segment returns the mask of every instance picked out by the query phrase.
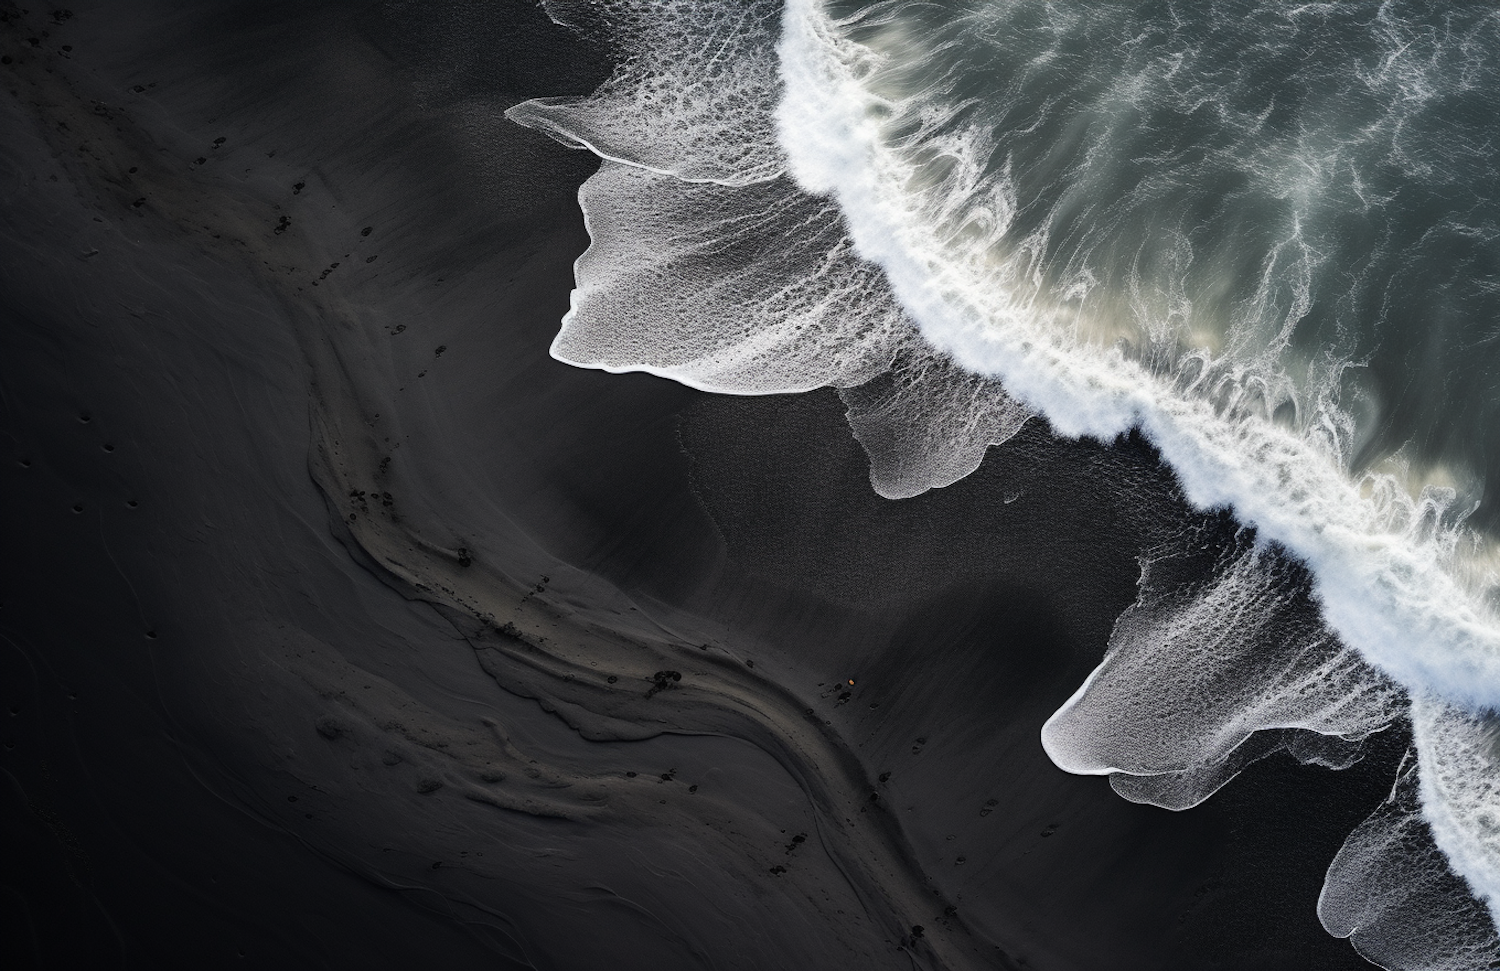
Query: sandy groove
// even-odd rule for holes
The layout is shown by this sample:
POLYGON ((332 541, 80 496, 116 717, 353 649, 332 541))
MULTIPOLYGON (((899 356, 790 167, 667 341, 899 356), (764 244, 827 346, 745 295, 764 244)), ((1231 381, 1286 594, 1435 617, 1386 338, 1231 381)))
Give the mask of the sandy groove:
MULTIPOLYGON (((629 636, 556 607, 540 592, 519 587, 481 553, 449 549, 417 535, 399 519, 399 502, 369 510, 346 497, 379 490, 367 471, 378 464, 380 449, 361 432, 345 437, 349 423, 338 419, 341 400, 319 396, 310 468, 343 530, 407 595, 450 608, 451 621, 473 646, 481 668, 505 690, 537 701, 585 738, 599 742, 638 739, 666 733, 734 736, 749 741, 777 760, 799 784, 816 813, 822 845, 885 936, 925 968, 1019 968, 1006 951, 973 933, 920 869, 897 820, 884 807, 862 763, 826 720, 789 690, 747 669, 741 662, 660 631, 629 636), (666 689, 657 689, 657 672, 680 673, 666 689)), ((625 789, 609 788, 608 811, 646 816, 660 811, 648 802, 633 806, 625 789)), ((842 920, 829 913, 826 926, 837 928, 842 920)))
MULTIPOLYGON (((877 802, 866 770, 833 728, 786 688, 664 631, 627 636, 596 621, 573 617, 543 595, 528 593, 483 551, 453 549, 416 534, 399 520, 400 501, 350 522, 345 517, 350 491, 370 488, 380 452, 371 438, 340 339, 358 341, 362 329, 334 284, 309 291, 312 272, 296 269, 326 264, 330 254, 300 220, 271 235, 282 207, 259 195, 250 180, 230 184, 185 169, 176 153, 158 142, 152 121, 137 120, 137 107, 91 99, 47 52, 20 54, 0 71, 19 103, 28 108, 76 184, 92 191, 97 211, 159 231, 166 229, 260 279, 269 291, 281 294, 291 317, 311 323, 301 339, 315 376, 310 471, 338 517, 331 529, 347 535, 399 589, 442 608, 473 647, 480 667, 503 688, 552 710, 584 738, 598 741, 639 739, 661 734, 720 735, 744 739, 772 756, 797 780, 816 812, 822 846, 869 914, 870 928, 850 916, 822 915, 822 928, 846 940, 852 952, 874 937, 904 950, 916 966, 954 968, 1022 967, 1003 949, 971 932, 918 866, 897 820, 877 802), (682 680, 653 693, 655 673, 678 670, 682 680)), ((311 661, 296 674, 324 697, 339 702, 351 723, 326 726, 342 738, 372 732, 401 742, 403 750, 476 802, 535 816, 579 820, 607 814, 674 826, 706 823, 732 843, 734 808, 711 799, 675 801, 664 810, 654 790, 641 794, 613 773, 586 774, 540 764, 510 744, 500 724, 461 728, 433 712, 414 709, 394 685, 363 702, 344 687, 349 672, 311 661), (392 709, 406 709, 406 720, 391 719, 392 709)), ((0 4, 9 17, 0 27, 11 49, 23 51, 30 29, 12 4, 0 4)))

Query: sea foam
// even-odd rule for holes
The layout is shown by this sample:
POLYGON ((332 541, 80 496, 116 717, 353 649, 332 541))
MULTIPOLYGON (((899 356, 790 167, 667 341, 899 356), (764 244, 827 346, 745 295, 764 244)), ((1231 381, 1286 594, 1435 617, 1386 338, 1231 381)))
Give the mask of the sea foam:
MULTIPOLYGON (((1336 769, 1359 757, 1359 740, 1413 711, 1416 756, 1405 810, 1379 809, 1331 868, 1322 911, 1330 931, 1373 941, 1347 882, 1444 864, 1411 848, 1413 832, 1440 848, 1463 880, 1429 880, 1443 894, 1497 899, 1500 851, 1486 836, 1499 805, 1470 713, 1500 706, 1500 628, 1488 603, 1495 584, 1485 543, 1463 524, 1477 497, 1467 472, 1396 451, 1368 460, 1380 409, 1355 377, 1370 353, 1346 332, 1370 299, 1362 289, 1333 315, 1318 310, 1334 248, 1316 221, 1353 198, 1369 212, 1390 199, 1374 181, 1337 172, 1335 138, 1305 126, 1277 152, 1232 145, 1221 158, 1248 162, 1247 178, 1281 217, 1271 232, 1211 206, 1246 195, 1237 175, 1214 167, 1175 184, 1155 175, 1197 155, 1131 159, 1142 181, 1129 184, 1109 153, 1143 149, 1110 115, 1184 73, 1183 56, 1149 57, 1074 94, 1096 100, 1072 116, 1049 94, 1007 121, 1026 126, 997 132, 960 75, 956 29, 1034 43, 1012 84, 1049 73, 1061 84, 1090 56, 1075 21, 1127 12, 977 2, 967 23, 899 5, 793 1, 706 5, 636 2, 548 4, 556 19, 603 31, 621 66, 594 97, 524 103, 508 114, 607 159, 580 196, 592 240, 552 354, 578 366, 653 372, 707 390, 747 395, 839 387, 880 494, 899 498, 956 481, 1037 412, 1061 435, 1109 439, 1138 427, 1153 441, 1196 506, 1231 509, 1257 538, 1226 550, 1197 581, 1168 580, 1185 547, 1147 552, 1138 604, 1119 620, 1104 663, 1044 728, 1043 745, 1062 768, 1108 776, 1124 797, 1176 809, 1199 803, 1252 761, 1280 750, 1336 769), (1019 161, 1007 145, 1028 137, 1038 147, 1019 161), (1204 236, 1188 219, 1228 224, 1204 236), (1090 145, 1088 126, 1104 127, 1109 137, 1090 145)), ((1376 952, 1402 955, 1391 967, 1446 967, 1434 930, 1442 905, 1399 910, 1417 923, 1384 922, 1376 952)), ((1375 39, 1382 59, 1362 83, 1420 101, 1422 76, 1403 61, 1402 33, 1393 27, 1375 39)), ((1173 90, 1183 111, 1225 114, 1227 129, 1276 134, 1275 110, 1247 120, 1186 82, 1173 90)), ((1431 177, 1433 168, 1400 142, 1407 114, 1370 122, 1393 130, 1398 176, 1431 177)), ((1270 9, 1273 34, 1303 14, 1270 9)))
POLYGON ((929 345, 892 294, 882 269, 856 255, 836 202, 804 193, 785 173, 786 157, 775 135, 775 110, 782 88, 776 44, 783 9, 773 0, 721 6, 657 2, 607 4, 552 0, 546 7, 556 21, 590 31, 611 49, 619 63, 609 82, 587 97, 532 100, 509 109, 507 117, 600 155, 605 163, 579 194, 592 244, 576 265, 577 286, 551 351, 555 358, 582 367, 657 374, 703 390, 737 394, 788 393, 829 386, 841 389, 852 429, 871 457, 871 485, 888 498, 904 498, 951 483, 976 469, 987 448, 1011 438, 1031 414, 996 384, 963 371, 929 345))
MULTIPOLYGON (((1200 508, 1230 507, 1265 538, 1281 544, 1311 564, 1326 617, 1341 634, 1401 684, 1477 707, 1500 707, 1500 623, 1456 568, 1457 534, 1430 524, 1442 521, 1450 496, 1437 489, 1408 499, 1403 484, 1388 474, 1351 477, 1336 430, 1348 420, 1328 406, 1327 425, 1301 434, 1273 421, 1246 401, 1282 376, 1255 373, 1258 360, 1220 362, 1196 352, 1167 374, 1150 368, 1115 345, 1101 345, 1075 337, 1075 309, 1036 289, 1025 276, 1030 253, 1003 254, 943 235, 946 214, 930 210, 927 198, 908 189, 922 178, 912 161, 882 147, 879 116, 890 109, 858 77, 872 68, 869 50, 844 39, 814 0, 790 0, 781 49, 786 91, 778 118, 793 173, 805 189, 837 198, 858 253, 883 268, 892 290, 932 343, 970 371, 998 379, 1012 396, 1045 414, 1059 434, 1109 440, 1140 426, 1178 472, 1187 496, 1200 508)), ((1016 202, 1003 197, 986 201, 998 224, 988 235, 998 238, 1016 202)))
POLYGON ((1056 765, 1079 774, 1110 774, 1113 787, 1127 799, 1181 810, 1201 802, 1253 762, 1279 751, 1333 768, 1345 768, 1359 757, 1359 741, 1389 726, 1399 715, 1402 692, 1335 637, 1319 620, 1306 571, 1279 554, 1245 539, 1205 559, 1203 539, 1190 533, 1168 548, 1153 551, 1144 559, 1138 600, 1117 621, 1104 662, 1043 727, 1042 743, 1056 765))
MULTIPOLYGON (((1022 207, 1003 168, 983 202, 983 234, 964 231, 973 220, 949 194, 977 180, 983 161, 958 138, 943 134, 944 179, 928 178, 933 153, 905 151, 928 106, 919 104, 906 119, 891 98, 875 91, 884 55, 852 39, 816 0, 789 0, 780 44, 785 91, 777 121, 793 174, 808 191, 837 197, 859 254, 883 267, 893 291, 929 341, 971 372, 996 378, 1020 402, 1046 415, 1059 434, 1107 439, 1141 427, 1177 472, 1187 497, 1201 508, 1229 507, 1262 537, 1291 551, 1311 568, 1314 592, 1328 624, 1378 670, 1418 697, 1435 697, 1471 710, 1500 708, 1500 625, 1485 601, 1494 587, 1480 557, 1461 556, 1479 542, 1455 525, 1452 490, 1428 487, 1412 497, 1408 483, 1388 472, 1351 475, 1347 433, 1355 422, 1330 399, 1321 403, 1319 420, 1294 429, 1268 415, 1266 391, 1287 383, 1263 356, 1217 357, 1210 351, 1190 348, 1164 368, 1121 345, 1081 339, 1080 303, 1038 286, 1034 249, 1004 245, 1007 225, 1022 207)), ((1133 726, 1158 735, 1157 748, 1203 751, 1210 765, 1223 762, 1222 723, 1257 714, 1230 698, 1193 719, 1112 724, 1113 717, 1079 718, 1089 691, 1111 682, 1124 662, 1119 650, 1048 727, 1048 748, 1064 767, 1093 772, 1118 771, 1099 745, 1133 726)), ((1494 902, 1500 889, 1493 848, 1477 834, 1487 831, 1489 785, 1469 783, 1459 771, 1452 790, 1423 785, 1424 806, 1438 844, 1481 897, 1494 902)), ((1190 686, 1174 694, 1192 695, 1219 674, 1220 662, 1190 638, 1173 681, 1190 686)), ((1222 619, 1238 614, 1229 600, 1209 599, 1193 607, 1222 619)), ((1417 733, 1423 770, 1438 760, 1435 734, 1417 733)), ((1336 673, 1319 688, 1337 708, 1343 675, 1336 673)), ((1114 699, 1098 704, 1099 712, 1131 712, 1140 705, 1114 699)), ((1144 775, 1185 769, 1147 756, 1144 775)), ((914 57, 897 31, 887 58, 914 57)), ((1144 686, 1125 676, 1111 694, 1141 691, 1144 686)), ((1336 718, 1318 727, 1343 736, 1351 726, 1336 718)), ((1154 639, 1157 651, 1171 646, 1173 630, 1154 639)), ((1293 296, 1289 317, 1308 312, 1293 296)), ((1376 726, 1356 717, 1355 734, 1376 726)), ((1263 726, 1280 727, 1290 715, 1281 714, 1263 726)), ((1247 725, 1229 735, 1243 741, 1247 725)))

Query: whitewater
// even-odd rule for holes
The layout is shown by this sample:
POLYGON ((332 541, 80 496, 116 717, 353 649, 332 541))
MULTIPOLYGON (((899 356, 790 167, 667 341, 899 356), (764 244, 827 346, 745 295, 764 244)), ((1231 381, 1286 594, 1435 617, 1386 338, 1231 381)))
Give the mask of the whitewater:
MULTIPOLYGON (((1155 586, 1148 556, 1137 605, 1120 620, 1104 663, 1042 730, 1043 747, 1062 769, 1108 776, 1124 797, 1181 810, 1204 800, 1250 762, 1278 748, 1334 768, 1349 764, 1360 740, 1406 717, 1416 750, 1386 809, 1355 833, 1331 871, 1320 909, 1325 925, 1386 967, 1472 968, 1500 956, 1491 924, 1500 913, 1500 781, 1490 712, 1500 708, 1500 637, 1493 546, 1479 520, 1484 454, 1392 437, 1376 380, 1382 334, 1358 331, 1381 267, 1360 262, 1358 235, 1324 212, 1357 203, 1372 212, 1401 200, 1399 179, 1446 185, 1454 179, 1401 152, 1381 169, 1348 162, 1349 147, 1387 125, 1398 148, 1441 72, 1463 74, 1493 39, 1494 17, 1434 28, 1397 4, 1383 4, 1371 23, 1375 46, 1360 89, 1396 92, 1366 119, 1300 127, 1291 161, 1258 159, 1244 178, 1226 177, 1208 151, 1162 152, 1159 168, 1224 179, 1223 197, 1284 203, 1288 216, 1263 227, 1207 189, 1160 189, 1159 199, 1202 206, 1190 219, 1159 215, 1123 181, 1124 208, 1100 193, 1121 171, 1108 152, 1136 144, 1134 132, 1088 141, 1056 106, 1092 93, 1111 106, 1158 96, 1152 85, 1170 82, 1207 145, 1240 123, 1189 57, 1167 44, 1180 24, 1139 23, 1124 9, 1100 4, 1099 23, 1053 5, 994 1, 961 7, 792 1, 708 10, 680 4, 550 5, 555 19, 579 26, 600 17, 625 55, 622 70, 591 100, 529 102, 510 114, 607 159, 581 196, 592 240, 553 355, 581 366, 650 371, 706 390, 746 394, 840 387, 880 493, 897 498, 956 481, 1036 413, 1059 435, 1107 440, 1140 428, 1175 471, 1188 500, 1201 509, 1229 508, 1256 540, 1225 557, 1212 586, 1185 597, 1155 586), (1382 921, 1352 888, 1440 867, 1413 847, 1412 815, 1419 813, 1445 860, 1491 912, 1482 929, 1455 917, 1468 905, 1433 895, 1382 921), (1088 88, 1028 91, 1105 37, 1150 53, 1088 88), (992 47, 1022 63, 993 90, 977 90, 962 32, 992 33, 992 47), (1306 566, 1322 624, 1297 621, 1281 549, 1306 566), (1031 128, 1000 132, 986 106, 1010 98, 1031 128), (1404 64, 1424 42, 1457 60, 1404 64)), ((1271 24, 1258 43, 1294 42, 1304 20, 1340 16, 1343 5, 1241 4, 1230 12, 1271 24)), ((1477 205, 1445 229, 1487 245, 1497 234, 1477 205)), ((1236 23, 1214 7, 1204 45, 1236 23)), ((1489 319, 1456 344, 1485 348, 1489 319)), ((1484 159, 1493 151, 1477 138, 1457 153, 1484 159)), ((1483 92, 1485 78, 1462 76, 1456 89, 1483 92)), ((1255 124, 1272 124, 1274 97, 1255 124)), ((1085 120, 1108 130, 1108 111, 1085 120)))

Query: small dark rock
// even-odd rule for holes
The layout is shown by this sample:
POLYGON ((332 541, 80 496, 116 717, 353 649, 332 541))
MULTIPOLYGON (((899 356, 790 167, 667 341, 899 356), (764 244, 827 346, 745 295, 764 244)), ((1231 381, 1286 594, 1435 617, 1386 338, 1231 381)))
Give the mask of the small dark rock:
POLYGON ((648 692, 647 697, 653 696, 657 693, 672 688, 676 683, 681 681, 681 674, 675 671, 663 670, 655 673, 652 678, 653 686, 648 692))

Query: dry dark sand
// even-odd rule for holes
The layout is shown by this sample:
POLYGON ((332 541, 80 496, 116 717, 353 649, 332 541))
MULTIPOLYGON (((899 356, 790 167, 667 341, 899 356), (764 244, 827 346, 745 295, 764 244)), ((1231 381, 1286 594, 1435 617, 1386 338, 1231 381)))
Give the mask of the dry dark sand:
POLYGON ((1041 752, 1039 726, 1097 664, 1115 616, 1134 599, 1136 553, 1184 517, 1160 498, 1171 484, 1142 443, 1058 446, 1035 424, 954 487, 896 503, 876 497, 835 395, 716 399, 656 379, 577 371, 545 354, 571 285, 571 261, 587 243, 573 196, 591 161, 500 118, 518 99, 590 89, 608 63, 526 3, 241 3, 197 13, 144 2, 1 9, 0 391, 3 395, 3 780, 0 966, 287 967, 1283 969, 1365 967, 1313 914, 1324 870, 1346 834, 1386 793, 1403 740, 1385 739, 1357 767, 1338 775, 1273 758, 1184 815, 1125 803, 1101 780, 1065 776, 1041 752))

